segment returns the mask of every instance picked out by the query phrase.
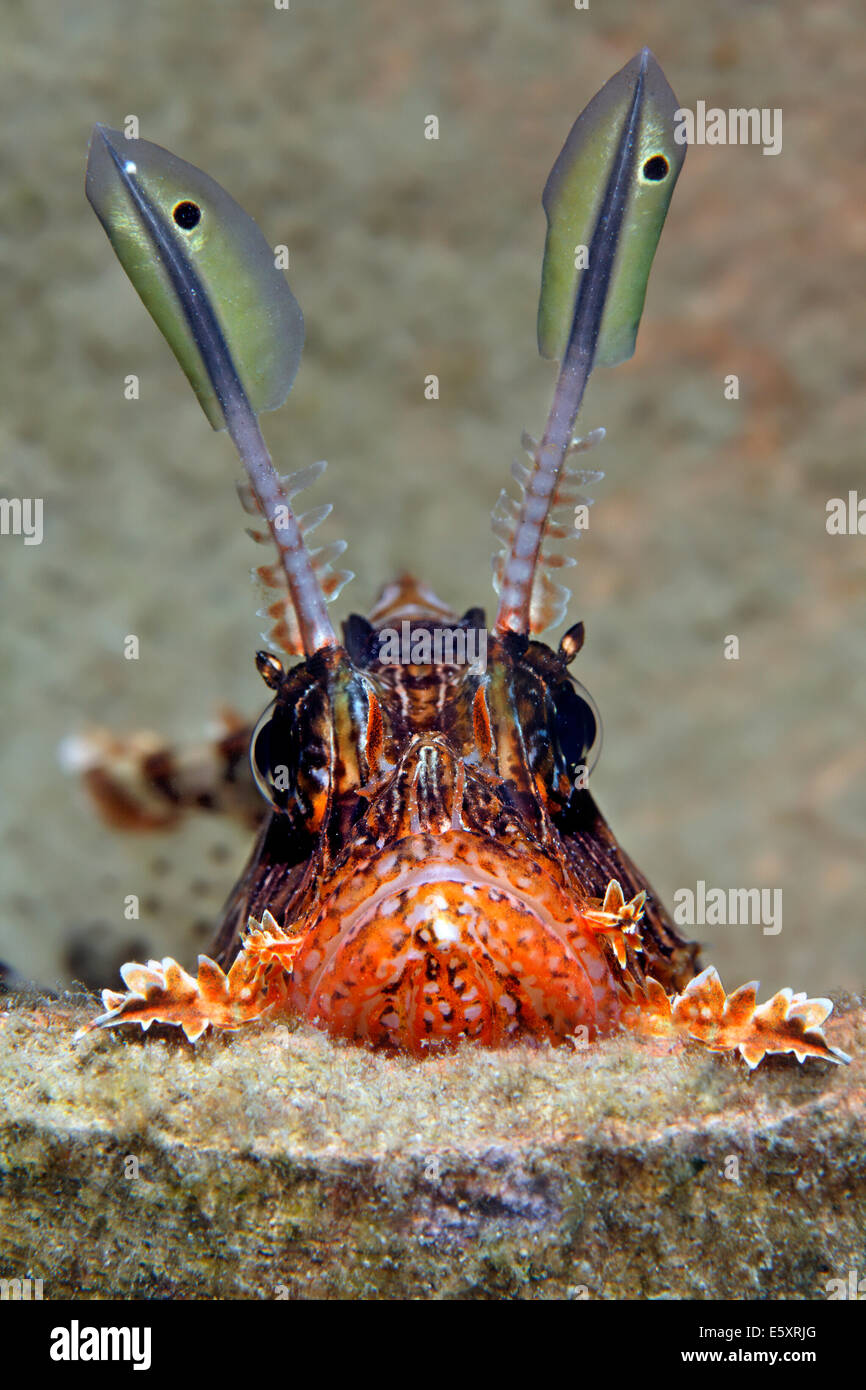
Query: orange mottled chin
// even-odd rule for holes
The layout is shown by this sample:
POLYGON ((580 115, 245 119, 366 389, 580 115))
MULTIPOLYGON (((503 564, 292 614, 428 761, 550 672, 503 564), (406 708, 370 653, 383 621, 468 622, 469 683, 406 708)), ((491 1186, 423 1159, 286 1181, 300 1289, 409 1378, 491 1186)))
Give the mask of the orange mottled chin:
POLYGON ((520 849, 456 830, 442 835, 411 835, 392 848, 346 869, 324 888, 324 898, 295 959, 291 999, 299 1012, 331 1033, 417 1053, 466 1038, 493 1046, 522 1035, 557 1041, 584 1025, 587 1039, 610 1030, 619 1019, 625 1000, 602 941, 565 893, 555 866, 527 860, 520 849))

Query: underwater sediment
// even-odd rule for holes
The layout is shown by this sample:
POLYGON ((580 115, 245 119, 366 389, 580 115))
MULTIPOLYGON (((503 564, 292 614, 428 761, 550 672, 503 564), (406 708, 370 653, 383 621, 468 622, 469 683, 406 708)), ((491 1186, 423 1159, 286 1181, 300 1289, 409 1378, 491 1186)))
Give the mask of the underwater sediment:
POLYGON ((190 1046, 179 1036, 95 1036, 73 1045, 74 1031, 93 1014, 94 1002, 6 1001, 0 1016, 0 1070, 4 1099, 0 1130, 0 1276, 43 1280, 43 1298, 644 1298, 823 1298, 853 1270, 866 1270, 866 1009, 852 996, 838 1002, 826 1033, 854 1059, 848 1067, 770 1058, 750 1075, 741 1062, 687 1046, 670 1052, 623 1037, 586 1050, 517 1047, 497 1052, 466 1046, 453 1055, 414 1061, 340 1045, 309 1028, 264 1024, 190 1046))

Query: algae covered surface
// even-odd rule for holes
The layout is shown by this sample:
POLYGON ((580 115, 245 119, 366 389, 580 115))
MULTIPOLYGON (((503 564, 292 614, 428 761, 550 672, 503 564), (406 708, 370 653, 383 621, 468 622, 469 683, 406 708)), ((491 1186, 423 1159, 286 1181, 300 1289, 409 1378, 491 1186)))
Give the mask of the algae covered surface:
POLYGON ((774 1059, 750 1075, 741 1063, 689 1048, 665 1053, 623 1038, 589 1049, 463 1049, 440 1059, 390 1058, 335 1043, 311 1029, 264 1024, 192 1047, 177 1037, 90 1036, 73 1045, 74 1028, 92 1015, 94 1002, 12 1003, 0 1017, 0 1081, 5 1099, 0 1129, 0 1264, 44 1281, 44 1297, 443 1298, 827 1298, 830 1284, 866 1262, 866 1017, 861 1000, 847 999, 827 1035, 854 1056, 850 1068, 774 1059))

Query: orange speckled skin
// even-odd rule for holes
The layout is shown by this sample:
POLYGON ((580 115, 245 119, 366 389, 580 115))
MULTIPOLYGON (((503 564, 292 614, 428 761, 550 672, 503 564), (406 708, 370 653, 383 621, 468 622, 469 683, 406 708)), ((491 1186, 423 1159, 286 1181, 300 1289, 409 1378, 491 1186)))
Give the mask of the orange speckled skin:
MULTIPOLYGON (((301 664, 286 676, 274 709, 278 721, 264 760, 290 762, 290 745, 319 766, 295 779, 292 804, 271 820, 233 903, 217 954, 223 965, 233 960, 246 919, 269 909, 290 939, 280 956, 293 964, 286 1002, 297 1012, 335 1035, 416 1052, 467 1039, 492 1046, 520 1036, 559 1042, 583 1025, 586 1040, 609 1032, 628 1015, 630 992, 612 945, 583 913, 599 909, 606 886, 615 877, 632 896, 649 887, 619 849, 586 790, 574 794, 557 748, 549 689, 569 677, 563 660, 541 644, 489 636, 486 671, 446 665, 383 665, 375 655, 382 630, 458 624, 458 617, 406 578, 387 590, 371 616, 372 660, 355 651, 349 668, 344 654, 301 664), (310 833, 311 857, 296 869, 286 866, 292 839, 310 833), (374 733, 368 728, 371 697, 377 709, 374 733)), ((650 893, 642 947, 656 946, 648 964, 630 952, 628 978, 642 981, 644 969, 676 989, 694 975, 694 948, 680 939, 650 893)))
POLYGON ((585 1024, 589 1036, 609 1031, 622 1013, 619 985, 602 939, 585 925, 553 862, 526 857, 527 845, 501 847, 457 830, 442 834, 413 836, 363 862, 350 862, 329 888, 309 927, 295 959, 291 1000, 298 1011, 335 1034, 413 1051, 465 1038, 494 1046, 522 1033, 556 1041, 585 1024))

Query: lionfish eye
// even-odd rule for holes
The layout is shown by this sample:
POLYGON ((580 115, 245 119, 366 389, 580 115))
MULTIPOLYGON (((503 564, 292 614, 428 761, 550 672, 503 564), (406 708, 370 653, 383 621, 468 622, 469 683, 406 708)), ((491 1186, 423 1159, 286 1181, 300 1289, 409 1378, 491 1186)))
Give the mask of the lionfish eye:
POLYGON ((287 719, 275 714, 276 702, 273 702, 263 713, 256 726, 250 743, 250 761, 255 780, 263 796, 277 811, 285 811, 288 806, 291 788, 289 731, 287 719))
POLYGON ((571 780, 576 781, 584 768, 583 778, 590 774, 596 765, 601 752, 602 730, 600 714, 593 698, 580 683, 570 678, 554 687, 552 692, 555 714, 555 740, 564 769, 571 780))

